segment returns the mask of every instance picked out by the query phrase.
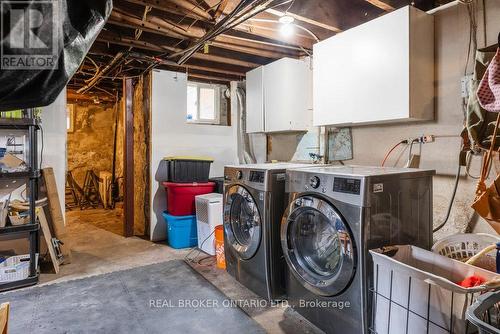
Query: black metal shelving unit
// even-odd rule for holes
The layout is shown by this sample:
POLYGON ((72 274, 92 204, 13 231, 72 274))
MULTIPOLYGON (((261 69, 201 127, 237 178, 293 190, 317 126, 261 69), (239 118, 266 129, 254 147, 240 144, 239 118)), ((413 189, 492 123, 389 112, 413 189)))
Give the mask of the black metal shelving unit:
POLYGON ((27 131, 29 149, 28 165, 29 169, 25 172, 0 173, 0 181, 19 180, 26 182, 29 190, 29 209, 31 222, 27 224, 16 226, 6 226, 0 229, 0 236, 8 235, 14 238, 24 237, 28 234, 30 262, 30 273, 28 278, 4 283, 0 283, 0 292, 22 287, 33 285, 38 283, 39 278, 37 260, 37 255, 40 251, 39 236, 39 224, 37 220, 35 203, 38 197, 38 181, 41 174, 38 165, 38 140, 39 120, 36 118, 34 109, 28 109, 25 114, 26 118, 4 118, 0 117, 0 130, 4 129, 11 130, 22 130, 27 131))

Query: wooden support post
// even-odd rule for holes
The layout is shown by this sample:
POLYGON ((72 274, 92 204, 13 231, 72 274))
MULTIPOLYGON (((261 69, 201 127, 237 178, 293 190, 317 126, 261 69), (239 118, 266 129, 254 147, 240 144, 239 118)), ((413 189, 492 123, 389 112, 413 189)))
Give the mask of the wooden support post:
POLYGON ((134 92, 132 79, 126 77, 123 81, 123 96, 125 113, 124 124, 125 128, 124 153, 124 231, 124 237, 130 237, 134 235, 134 152, 133 101, 133 96, 134 92))

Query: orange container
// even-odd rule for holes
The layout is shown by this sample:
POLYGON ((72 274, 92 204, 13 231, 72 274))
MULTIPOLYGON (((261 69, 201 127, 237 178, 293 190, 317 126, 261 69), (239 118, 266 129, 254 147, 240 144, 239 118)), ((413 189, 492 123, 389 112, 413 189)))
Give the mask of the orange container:
POLYGON ((225 255, 224 250, 224 230, 222 225, 219 225, 215 227, 215 240, 216 260, 216 264, 217 268, 222 269, 226 269, 225 255))

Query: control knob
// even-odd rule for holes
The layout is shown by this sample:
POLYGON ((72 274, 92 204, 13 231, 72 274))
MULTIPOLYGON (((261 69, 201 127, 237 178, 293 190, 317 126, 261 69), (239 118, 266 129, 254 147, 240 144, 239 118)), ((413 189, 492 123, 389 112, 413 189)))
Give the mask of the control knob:
POLYGON ((317 189, 320 185, 320 181, 319 177, 315 176, 314 176, 310 178, 310 180, 309 184, 313 189, 317 189))

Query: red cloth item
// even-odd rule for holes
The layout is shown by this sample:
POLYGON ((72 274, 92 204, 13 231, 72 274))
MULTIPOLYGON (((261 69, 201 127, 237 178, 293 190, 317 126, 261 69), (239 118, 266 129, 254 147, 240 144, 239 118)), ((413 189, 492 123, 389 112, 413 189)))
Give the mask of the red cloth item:
POLYGON ((480 104, 486 111, 493 112, 500 112, 500 47, 495 56, 489 65, 479 85, 477 93, 477 97, 480 104))
POLYGON ((479 286, 486 282, 486 280, 485 279, 481 277, 476 275, 472 275, 472 276, 466 278, 462 281, 457 284, 461 286, 467 288, 479 286))

